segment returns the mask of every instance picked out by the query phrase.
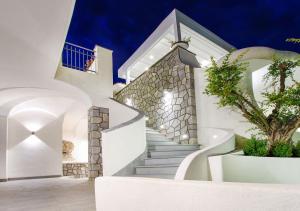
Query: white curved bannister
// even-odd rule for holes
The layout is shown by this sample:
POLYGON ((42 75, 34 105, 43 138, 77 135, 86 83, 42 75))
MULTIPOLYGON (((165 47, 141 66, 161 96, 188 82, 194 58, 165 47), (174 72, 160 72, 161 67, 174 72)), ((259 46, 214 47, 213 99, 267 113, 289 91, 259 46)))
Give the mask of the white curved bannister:
POLYGON ((211 128, 207 128, 204 130, 206 134, 205 136, 206 138, 205 142, 206 144, 205 148, 197 151, 191 154, 184 159, 180 165, 176 173, 175 180, 210 180, 210 174, 208 160, 208 156, 227 153, 233 151, 235 148, 235 136, 233 131, 224 129, 211 128))
POLYGON ((127 166, 144 153, 146 149, 146 131, 145 118, 144 114, 137 110, 124 104, 119 103, 123 108, 123 110, 126 106, 129 112, 136 111, 136 116, 128 121, 124 122, 113 127, 109 129, 102 131, 102 148, 103 170, 103 176, 109 176, 114 175, 127 166))

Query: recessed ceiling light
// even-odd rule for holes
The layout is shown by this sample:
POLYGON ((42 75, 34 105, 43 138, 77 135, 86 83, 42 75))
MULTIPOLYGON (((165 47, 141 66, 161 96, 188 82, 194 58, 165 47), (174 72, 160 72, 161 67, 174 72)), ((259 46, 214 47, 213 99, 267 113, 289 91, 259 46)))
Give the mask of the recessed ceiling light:
POLYGON ((203 60, 201 63, 202 68, 203 67, 207 67, 205 66, 209 65, 210 62, 207 60, 203 60))
POLYGON ((148 57, 152 60, 155 58, 153 57, 155 56, 151 55, 148 57))

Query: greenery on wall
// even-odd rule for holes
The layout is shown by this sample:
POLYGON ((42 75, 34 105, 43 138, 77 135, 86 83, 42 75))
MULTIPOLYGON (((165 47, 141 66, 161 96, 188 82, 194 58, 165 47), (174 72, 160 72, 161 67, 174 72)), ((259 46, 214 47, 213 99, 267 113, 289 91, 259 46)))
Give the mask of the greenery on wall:
POLYGON ((245 144, 244 149, 245 154, 249 155, 266 156, 292 156, 292 152, 294 147, 292 141, 292 136, 296 130, 300 127, 300 82, 294 78, 295 71, 295 67, 300 66, 300 60, 294 60, 278 57, 274 57, 273 63, 269 66, 267 74, 263 78, 267 86, 263 93, 264 98, 264 102, 257 102, 242 88, 241 83, 244 74, 248 67, 247 63, 240 61, 246 52, 243 54, 239 55, 237 59, 231 61, 231 54, 227 55, 220 65, 212 58, 212 66, 206 70, 208 83, 205 92, 209 95, 218 97, 218 103, 220 107, 229 107, 239 111, 248 121, 254 125, 258 132, 245 144), (262 149, 266 147, 266 152, 262 149))

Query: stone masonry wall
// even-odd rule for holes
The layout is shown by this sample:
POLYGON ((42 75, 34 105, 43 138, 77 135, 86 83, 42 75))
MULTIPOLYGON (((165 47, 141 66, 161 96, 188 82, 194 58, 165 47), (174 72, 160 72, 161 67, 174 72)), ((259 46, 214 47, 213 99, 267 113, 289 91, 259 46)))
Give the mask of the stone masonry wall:
POLYGON ((119 101, 125 103, 131 102, 132 106, 144 112, 149 119, 147 122, 147 126, 157 129, 166 134, 168 138, 173 138, 175 142, 189 144, 197 143, 197 131, 196 110, 195 101, 194 76, 193 67, 192 67, 181 62, 179 52, 179 48, 176 48, 169 53, 155 64, 146 72, 133 81, 124 88, 120 92, 116 93, 115 98, 119 101))
POLYGON ((94 106, 89 109, 88 116, 88 150, 89 150, 88 154, 89 176, 90 179, 93 179, 99 176, 103 176, 102 159, 102 139, 101 131, 109 128, 109 109, 94 106))
POLYGON ((75 163, 69 162, 71 163, 63 163, 63 176, 73 176, 77 178, 89 177, 88 176, 88 163, 75 163))

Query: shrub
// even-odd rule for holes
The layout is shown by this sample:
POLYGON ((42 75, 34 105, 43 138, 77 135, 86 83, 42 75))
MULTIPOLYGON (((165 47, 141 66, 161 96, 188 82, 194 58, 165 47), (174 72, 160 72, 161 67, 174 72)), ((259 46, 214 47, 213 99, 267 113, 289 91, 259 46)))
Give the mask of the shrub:
POLYGON ((298 141, 294 147, 293 151, 293 155, 296 157, 300 157, 300 141, 298 141))
POLYGON ((250 139, 244 144, 243 149, 244 155, 251 156, 267 156, 268 154, 267 141, 263 140, 257 140, 257 139, 253 137, 250 139))
POLYGON ((293 155, 293 148, 291 144, 284 142, 275 142, 271 147, 270 152, 273 157, 292 157, 293 155))

